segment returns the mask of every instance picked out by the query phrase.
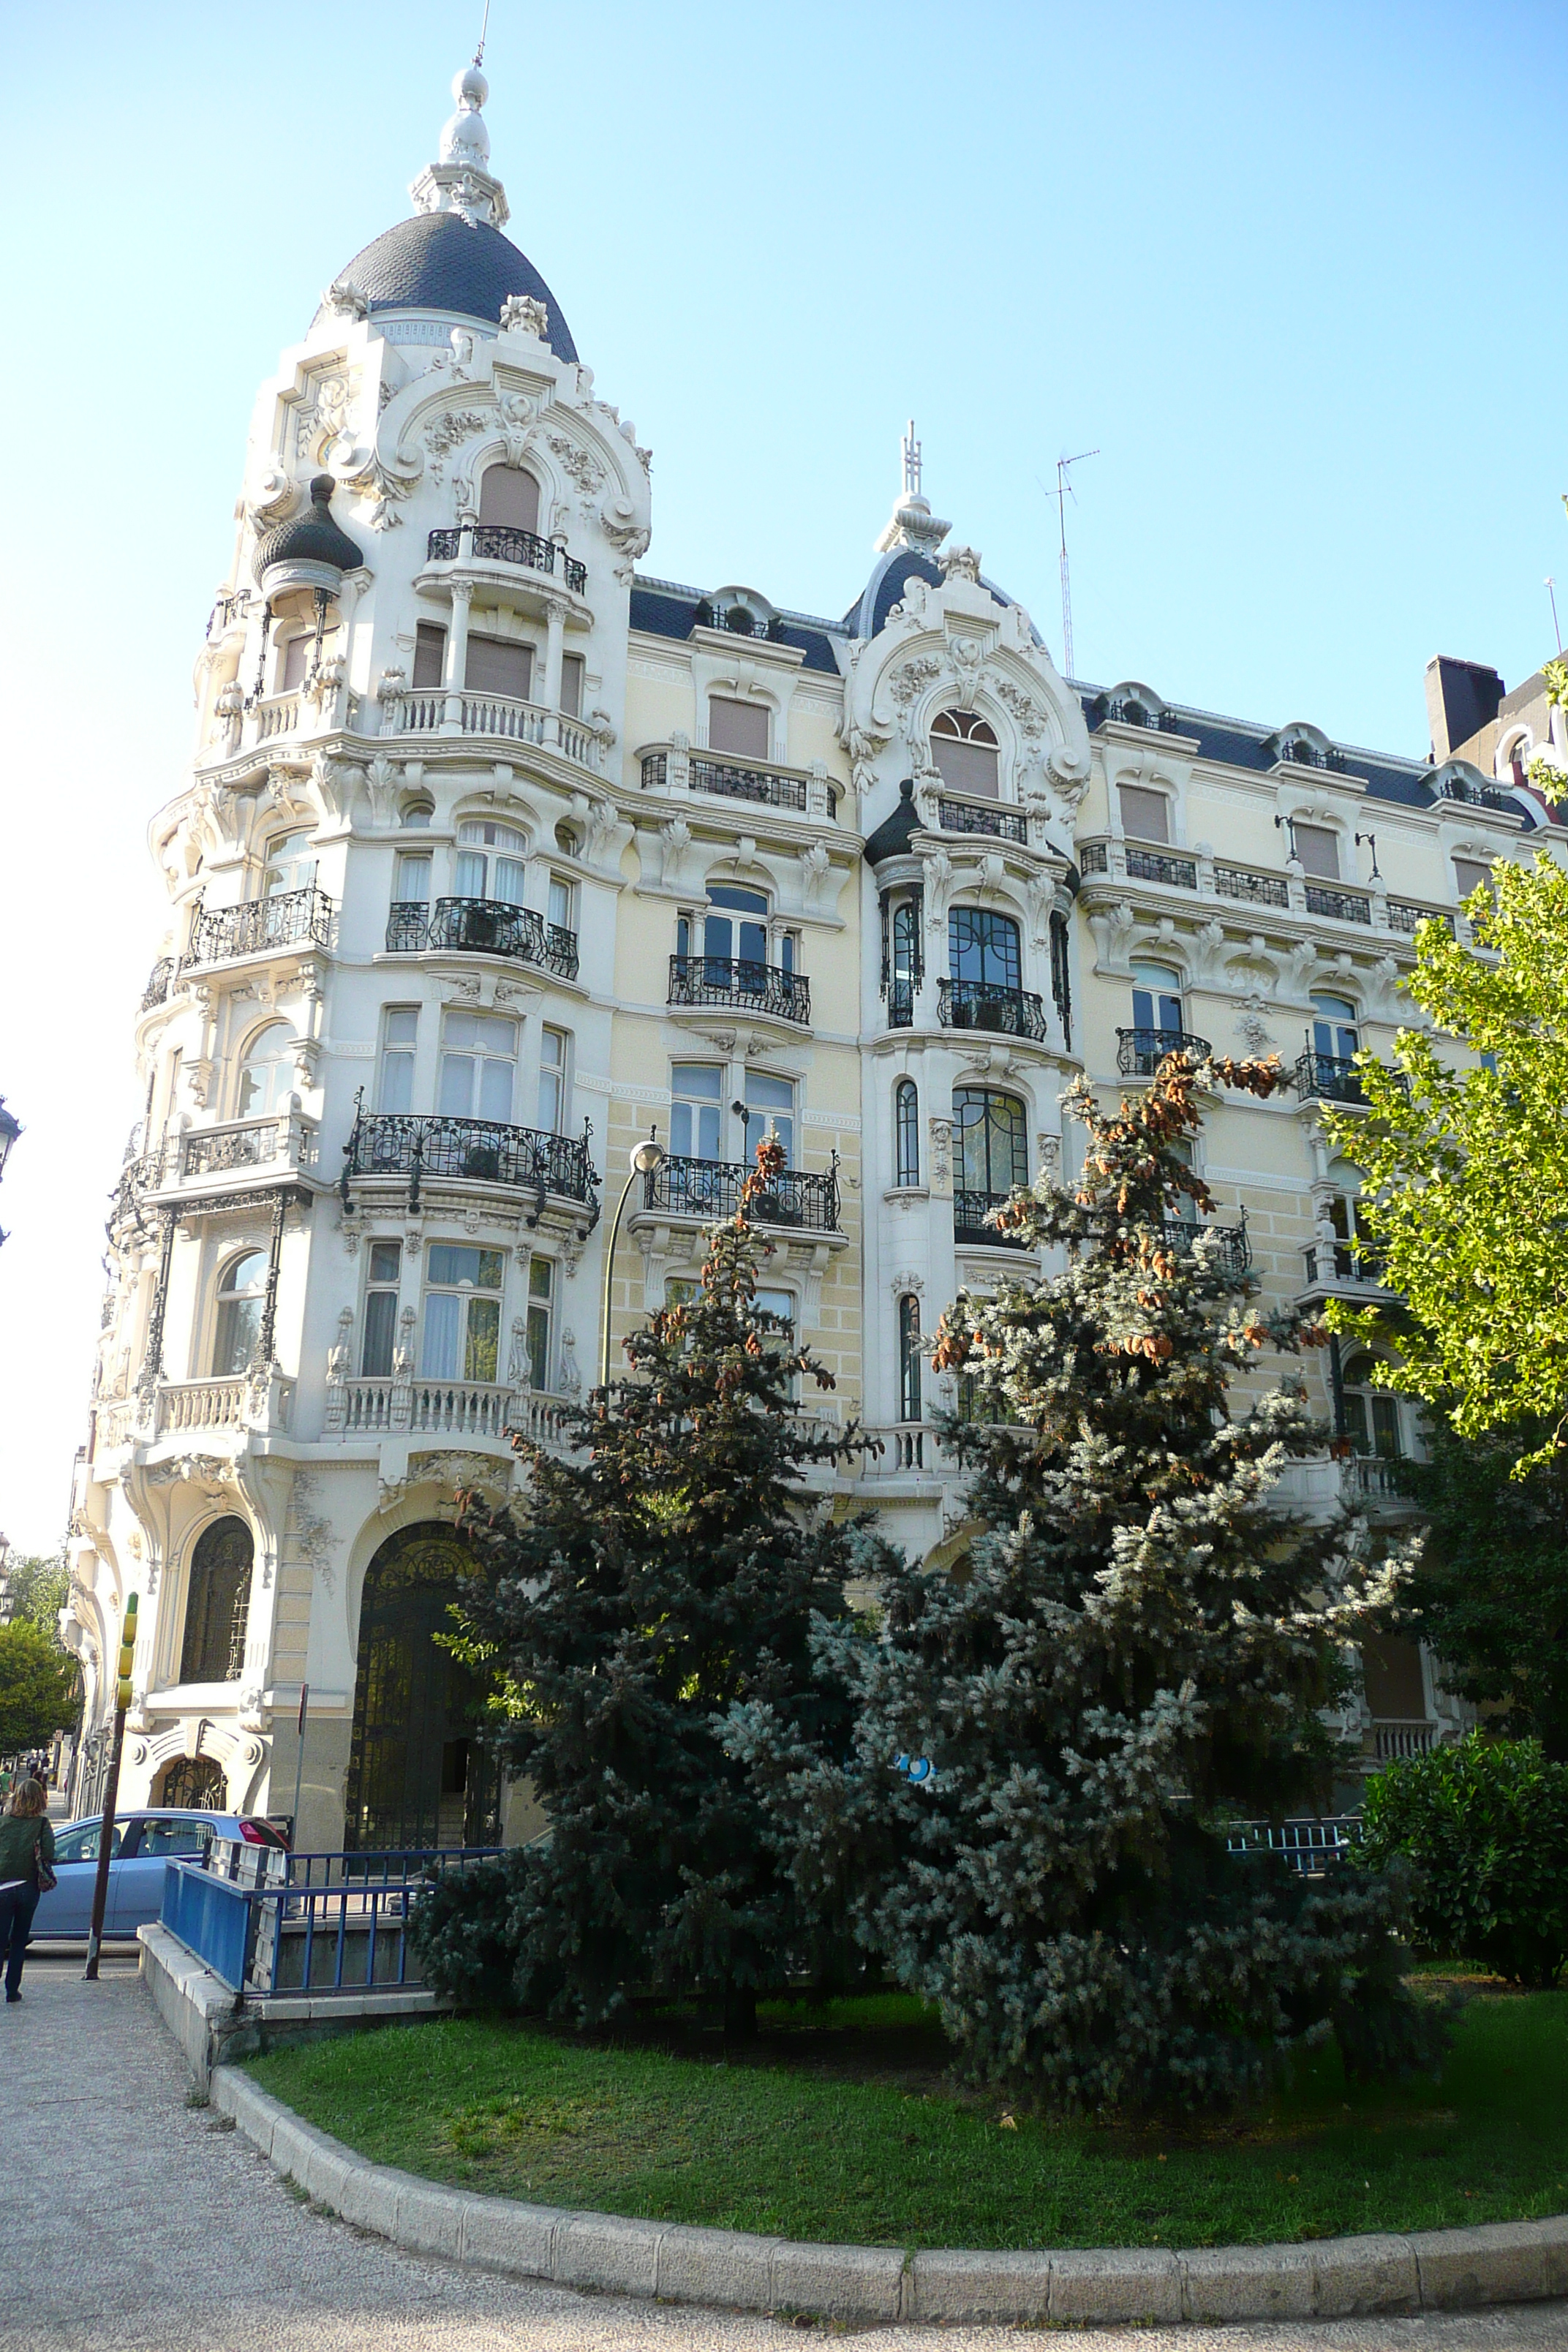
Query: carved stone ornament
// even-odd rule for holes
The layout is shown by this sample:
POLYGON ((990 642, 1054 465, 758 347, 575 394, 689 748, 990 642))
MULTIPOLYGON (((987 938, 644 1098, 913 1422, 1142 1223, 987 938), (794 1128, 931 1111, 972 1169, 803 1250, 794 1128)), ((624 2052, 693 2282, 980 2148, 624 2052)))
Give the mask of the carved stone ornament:
POLYGON ((542 341, 547 339, 549 323, 547 306, 535 297, 521 294, 505 297, 500 308, 500 323, 502 331, 520 333, 542 341))
POLYGON ((554 434, 547 436, 547 446, 561 464, 563 470, 579 491, 590 496, 599 489, 605 478, 605 467, 592 453, 563 435, 554 434))
POLYGON ((464 440, 486 429, 492 420, 484 414, 471 409, 447 413, 426 424, 424 434, 425 445, 432 456, 444 456, 464 440))
POLYGON ((955 545, 944 548, 936 559, 945 582, 955 579, 979 585, 982 557, 977 551, 966 545, 955 545))
POLYGON ((333 281, 321 296, 321 305, 331 315, 362 322, 369 317, 369 299, 357 286, 346 278, 333 281))

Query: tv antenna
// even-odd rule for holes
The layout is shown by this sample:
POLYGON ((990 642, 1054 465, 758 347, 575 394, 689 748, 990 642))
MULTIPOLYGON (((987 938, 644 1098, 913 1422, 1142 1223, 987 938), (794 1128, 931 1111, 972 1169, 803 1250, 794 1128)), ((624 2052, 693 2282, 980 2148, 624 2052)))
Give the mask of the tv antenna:
POLYGON ((480 37, 473 61, 475 68, 481 67, 488 33, 488 26, 490 0, 484 0, 484 5, 480 37))
POLYGON ((1063 635, 1063 676, 1071 680, 1075 667, 1072 632, 1068 558, 1065 527, 1065 500, 1068 494, 1076 497, 1068 476, 1072 466, 1101 454, 1097 448, 1058 459, 1056 467, 1060 537, 1060 575, 1063 635))

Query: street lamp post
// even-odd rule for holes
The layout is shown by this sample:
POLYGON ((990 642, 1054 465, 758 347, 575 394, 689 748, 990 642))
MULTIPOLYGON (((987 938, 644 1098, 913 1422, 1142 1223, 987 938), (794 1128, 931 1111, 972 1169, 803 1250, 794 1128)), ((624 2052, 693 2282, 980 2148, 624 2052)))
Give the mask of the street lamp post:
POLYGON ((629 1171, 615 1213, 605 1251, 602 1326, 601 1387, 607 1386, 609 1381, 611 1339, 610 1324, 614 1255, 621 1220, 632 1185, 639 1177, 646 1179, 657 1171, 668 1155, 657 1139, 656 1132, 651 1128, 649 1136, 634 1147, 629 1156, 629 1171))
POLYGON ((112 1746, 104 1793, 84 1979, 97 1981, 106 1908, 124 1736, 125 1715, 132 1700, 132 1678, 138 1620, 138 1595, 132 1591, 126 1599, 118 1662, 112 1746))

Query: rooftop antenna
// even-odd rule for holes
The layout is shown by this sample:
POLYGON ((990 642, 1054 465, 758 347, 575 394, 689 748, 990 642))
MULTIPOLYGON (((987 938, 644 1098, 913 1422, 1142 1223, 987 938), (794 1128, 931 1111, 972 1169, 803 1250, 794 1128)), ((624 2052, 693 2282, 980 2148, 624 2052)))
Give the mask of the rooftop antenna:
POLYGON ((913 418, 908 421, 907 430, 901 445, 903 491, 905 497, 920 495, 921 486, 921 444, 916 437, 913 418))
POLYGON ((1068 477, 1070 467, 1101 453, 1097 448, 1057 460, 1057 490, 1060 532, 1060 574, 1063 634, 1063 676, 1070 680, 1075 673, 1071 615, 1068 557, 1065 529, 1065 498, 1073 493, 1068 477))
POLYGON ((473 63, 476 68, 481 67, 488 32, 488 21, 489 10, 489 0, 485 0, 479 41, 474 56, 473 63))
POLYGON ((1548 588, 1550 596, 1558 653, 1560 658, 1563 654, 1563 648, 1554 594, 1554 578, 1548 574, 1544 583, 1548 588))

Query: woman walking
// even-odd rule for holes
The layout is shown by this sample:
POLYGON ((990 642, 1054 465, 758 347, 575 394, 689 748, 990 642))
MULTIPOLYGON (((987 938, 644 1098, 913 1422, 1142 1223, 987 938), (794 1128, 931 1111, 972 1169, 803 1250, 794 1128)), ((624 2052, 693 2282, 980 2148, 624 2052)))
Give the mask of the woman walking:
POLYGON ((55 1849, 52 1827, 46 1817, 47 1797, 38 1780, 19 1778, 12 1788, 0 1825, 0 1954, 5 1960, 5 2002, 18 2002, 26 1952, 32 1922, 47 1870, 51 1885, 55 1849))

